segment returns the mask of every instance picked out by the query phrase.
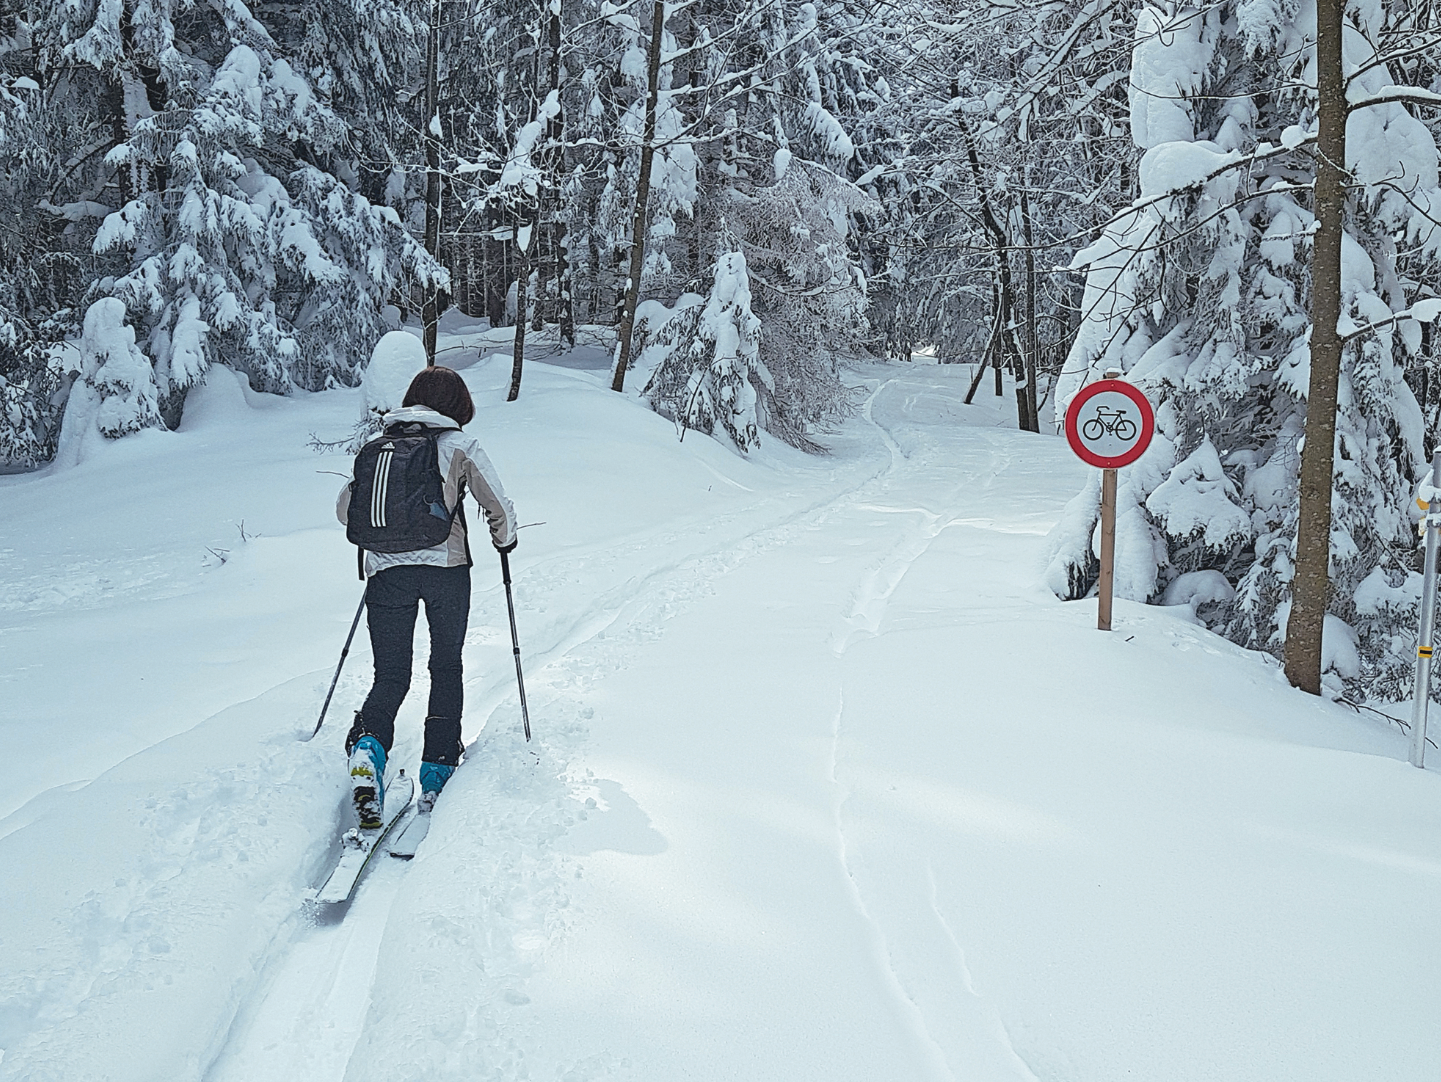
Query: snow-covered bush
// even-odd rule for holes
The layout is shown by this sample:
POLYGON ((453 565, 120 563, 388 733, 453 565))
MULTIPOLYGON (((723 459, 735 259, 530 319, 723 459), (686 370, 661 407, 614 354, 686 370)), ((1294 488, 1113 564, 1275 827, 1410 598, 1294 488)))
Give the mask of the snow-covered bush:
POLYGON ((758 444, 761 425, 761 402, 773 403, 775 382, 760 359, 761 323, 753 313, 746 259, 740 252, 724 252, 717 261, 713 285, 704 303, 679 307, 675 315, 647 336, 641 347, 661 347, 662 357, 642 394, 657 412, 676 421, 681 427, 711 434, 718 425, 743 452, 758 444))
POLYGON ((391 331, 382 336, 373 349, 362 381, 366 410, 378 416, 401 407, 407 390, 417 374, 427 367, 428 361, 423 343, 417 336, 405 331, 391 331))
MULTIPOLYGON (((1309 382, 1310 192, 1316 124, 1314 24, 1309 8, 1233 1, 1202 9, 1141 10, 1131 66, 1132 137, 1142 151, 1139 200, 1074 261, 1087 272, 1081 327, 1058 388, 1057 419, 1074 391, 1113 366, 1144 389, 1157 406, 1156 443, 1120 484, 1118 516, 1132 525, 1128 544, 1118 537, 1118 593, 1144 601, 1158 600, 1181 575, 1214 569, 1235 586, 1235 596, 1215 612, 1213 624, 1244 645, 1279 653, 1289 597, 1297 519, 1299 454, 1309 382)), ((1406 243, 1413 257, 1436 259, 1441 232, 1423 212, 1440 205, 1436 146, 1427 129, 1396 102, 1355 109, 1348 127, 1348 166, 1355 178, 1343 255, 1343 334, 1355 334, 1345 349, 1339 401, 1332 553, 1334 640, 1355 640, 1355 665, 1345 650, 1330 656, 1352 693, 1395 694, 1416 615, 1403 598, 1376 603, 1378 571, 1389 589, 1401 586, 1415 541, 1405 509, 1423 457, 1421 412, 1402 375, 1420 337, 1385 321, 1406 308, 1415 286, 1396 275, 1397 244, 1406 243)), ((1346 54, 1352 101, 1381 93, 1396 77, 1377 57, 1386 16, 1380 6, 1365 2, 1349 9, 1346 54)), ((1093 557, 1076 522, 1065 522, 1046 579, 1064 597, 1082 596, 1094 581, 1093 557)))
POLYGON ((66 418, 67 433, 82 441, 92 428, 107 438, 116 438, 141 429, 160 426, 159 395, 151 362, 137 346, 134 330, 126 321, 127 313, 124 304, 116 298, 102 298, 92 304, 86 314, 79 346, 80 362, 80 383, 72 392, 66 418))

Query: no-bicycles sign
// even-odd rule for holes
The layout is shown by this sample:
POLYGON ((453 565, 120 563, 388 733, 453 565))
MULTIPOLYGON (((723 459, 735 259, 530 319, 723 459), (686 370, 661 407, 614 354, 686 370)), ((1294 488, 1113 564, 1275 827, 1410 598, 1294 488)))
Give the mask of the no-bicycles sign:
POLYGON ((1066 413, 1065 429, 1068 442, 1078 457, 1090 465, 1105 469, 1114 469, 1131 464, 1141 457, 1151 441, 1154 431, 1154 414, 1149 402, 1139 389, 1121 379, 1107 378, 1087 386, 1075 395, 1066 413))
POLYGON ((1154 413, 1148 400, 1136 387, 1118 378, 1119 371, 1106 372, 1106 378, 1085 387, 1074 396, 1066 412, 1065 431, 1070 446, 1083 461, 1103 470, 1101 487, 1099 572, 1097 581, 1098 629, 1111 630, 1117 488, 1117 470, 1138 460, 1150 444, 1154 431, 1154 413))

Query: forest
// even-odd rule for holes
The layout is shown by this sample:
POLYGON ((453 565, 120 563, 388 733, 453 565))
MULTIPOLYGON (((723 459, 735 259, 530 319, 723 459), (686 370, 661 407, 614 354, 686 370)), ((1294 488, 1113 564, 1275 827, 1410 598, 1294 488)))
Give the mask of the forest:
MULTIPOLYGON (((743 453, 766 436, 821 454, 826 433, 856 407, 842 374, 849 359, 929 357, 976 366, 971 394, 1013 394, 1017 428, 1051 433, 1070 394, 1111 368, 1146 389, 1157 408, 1157 445, 1121 480, 1117 595, 1193 607, 1210 626, 1251 648, 1280 653, 1302 551, 1304 440, 1314 357, 1334 356, 1334 453, 1316 457, 1325 492, 1316 650, 1325 612, 1334 693, 1397 699, 1410 681, 1419 580, 1411 499, 1441 425, 1435 320, 1440 239, 1441 35, 1435 0, 1228 0, 1194 7, 1091 0, 862 3, 854 0, 311 0, 4 0, 0 5, 0 469, 30 470, 54 460, 65 432, 96 429, 107 437, 180 424, 188 393, 218 363, 243 374, 254 391, 289 394, 357 384, 377 338, 405 322, 418 327, 433 357, 439 320, 450 309, 515 330, 510 399, 521 395, 528 337, 567 344, 589 335, 613 351, 612 381, 685 429, 714 434, 743 453), (1339 321, 1328 347, 1312 334, 1318 301, 1339 321), (1327 9, 1339 30, 1327 62, 1327 9)), ((1083 597, 1094 585, 1098 485, 1078 493, 1052 538, 1046 581, 1060 597, 1083 597)))

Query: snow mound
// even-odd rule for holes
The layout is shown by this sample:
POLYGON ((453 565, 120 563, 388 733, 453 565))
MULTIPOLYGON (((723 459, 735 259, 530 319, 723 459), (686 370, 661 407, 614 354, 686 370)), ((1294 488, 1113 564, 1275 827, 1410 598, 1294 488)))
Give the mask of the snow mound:
POLYGON ((382 336, 374 348, 362 382, 367 410, 382 413, 399 408, 410 383, 416 374, 427 366, 427 360, 424 345, 418 337, 405 331, 391 331, 382 336))
POLYGON ((1221 572, 1214 570, 1201 570, 1182 574, 1169 584, 1164 593, 1162 604, 1168 606, 1187 605, 1194 614, 1202 605, 1223 604, 1234 598, 1235 591, 1221 572))

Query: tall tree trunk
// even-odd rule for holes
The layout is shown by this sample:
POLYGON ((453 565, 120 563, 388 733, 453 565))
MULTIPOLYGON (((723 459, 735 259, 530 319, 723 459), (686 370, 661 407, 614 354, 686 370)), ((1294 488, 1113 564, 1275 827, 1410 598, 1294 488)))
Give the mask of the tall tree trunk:
MULTIPOLYGON (((441 208, 440 139, 438 109, 438 58, 442 0, 431 0, 425 76, 426 81, 424 130, 427 170, 424 233, 425 248, 433 258, 439 260, 439 247, 441 208)), ((428 365, 434 365, 437 347, 439 308, 439 290, 433 288, 428 292, 422 308, 423 339, 428 365)))
POLYGON ((1300 463, 1298 531, 1291 607, 1285 634, 1285 673, 1292 685, 1316 695, 1321 692, 1323 629, 1329 597, 1329 567, 1337 398, 1343 344, 1338 328, 1341 305, 1341 268, 1346 194, 1345 157, 1346 98, 1342 62, 1342 39, 1345 0, 1317 0, 1318 143, 1316 156, 1315 213, 1319 224, 1313 243, 1310 370, 1304 441, 1300 463))
POLYGON ((536 256, 533 262, 536 285, 531 316, 531 331, 542 332, 545 323, 546 305, 550 284, 551 261, 553 254, 547 239, 548 230, 540 224, 546 213, 543 205, 538 201, 537 206, 537 225, 535 241, 536 249, 536 256))
POLYGON ((623 390, 625 375, 630 359, 636 310, 638 306, 641 274, 644 263, 650 176, 653 159, 661 52, 665 18, 664 0, 655 0, 653 7, 652 33, 648 53, 648 73, 647 94, 635 207, 633 217, 628 279, 625 286, 625 301, 618 336, 618 354, 611 388, 618 392, 623 390))
POLYGON ((562 195, 563 172, 565 167, 564 146, 564 115, 561 79, 562 26, 559 1, 552 2, 549 26, 549 86, 556 94, 561 107, 548 122, 547 137, 547 157, 551 196, 551 222, 549 236, 552 278, 556 296, 555 315, 559 339, 573 347, 575 343, 575 326, 572 296, 572 273, 567 250, 567 232, 562 195))
MULTIPOLYGON (((1037 276, 1036 271, 1032 221, 1027 190, 1024 186, 1019 194, 1025 244, 1026 306, 1024 341, 1024 377, 1026 384, 1027 409, 1030 431, 1040 433, 1037 381, 1037 359, 1038 343, 1036 307, 1037 276)), ((1027 170, 1025 183, 1029 183, 1029 170, 1027 170)))
POLYGON ((517 225, 516 233, 515 254, 517 298, 514 333, 512 377, 506 401, 514 401, 518 398, 523 370, 525 341, 529 312, 529 283, 531 264, 529 249, 534 240, 535 226, 533 211, 530 220, 522 219, 517 225))
POLYGON ((484 236, 482 250, 486 313, 491 328, 503 327, 506 315, 506 300, 509 284, 509 278, 506 272, 506 254, 509 243, 495 239, 489 232, 484 236))

